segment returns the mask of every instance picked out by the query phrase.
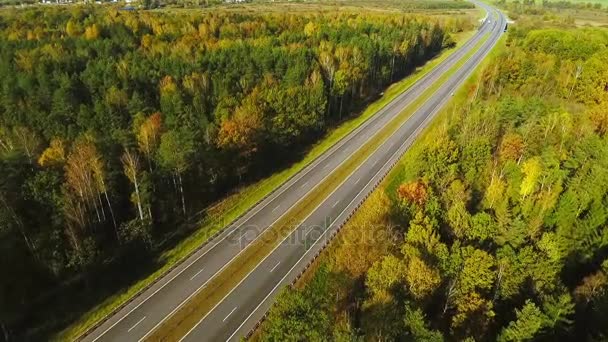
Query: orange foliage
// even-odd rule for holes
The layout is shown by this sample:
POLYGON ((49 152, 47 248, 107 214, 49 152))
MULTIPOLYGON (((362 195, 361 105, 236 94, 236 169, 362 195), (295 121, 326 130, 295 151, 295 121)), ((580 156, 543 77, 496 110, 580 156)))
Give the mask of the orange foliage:
POLYGON ((524 149, 524 142, 522 137, 517 134, 511 133, 504 136, 500 146, 500 156, 502 160, 518 160, 523 155, 524 149))
POLYGON ((45 166, 61 164, 65 161, 65 148, 64 141, 60 139, 52 139, 48 148, 44 150, 44 151, 38 160, 39 166, 45 166))
POLYGON ((147 118, 142 124, 139 129, 137 136, 138 144, 141 151, 145 154, 148 159, 150 159, 152 154, 156 148, 158 144, 162 126, 161 114, 157 112, 147 118))
POLYGON ((424 183, 419 180, 411 182, 400 185, 397 191, 400 199, 419 205, 423 205, 426 201, 428 197, 427 187, 424 183))
POLYGON ((252 152, 256 150, 256 137, 262 124, 258 115, 249 115, 237 111, 237 114, 231 118, 223 121, 220 128, 217 142, 219 147, 226 148, 234 148, 242 150, 249 150, 252 152))

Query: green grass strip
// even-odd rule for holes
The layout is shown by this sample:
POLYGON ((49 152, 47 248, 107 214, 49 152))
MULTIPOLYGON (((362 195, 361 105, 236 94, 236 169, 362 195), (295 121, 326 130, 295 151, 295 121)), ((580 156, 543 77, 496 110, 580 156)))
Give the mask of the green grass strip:
POLYGON ((207 314, 252 270, 319 205, 353 172, 378 148, 388 139, 451 77, 489 38, 489 32, 464 56, 419 97, 411 103, 350 157, 297 203, 272 226, 265 230, 261 237, 251 244, 237 257, 231 260, 228 266, 214 278, 187 303, 172 316, 160 325, 146 340, 153 341, 175 341, 181 338, 207 314))
POLYGON ((343 123, 329 132, 318 144, 314 145, 304 158, 286 169, 255 183, 245 187, 207 210, 205 219, 199 224, 201 228, 172 248, 162 253, 158 259, 163 266, 148 276, 134 283, 122 292, 108 298, 83 316, 72 325, 52 339, 58 341, 75 340, 98 322, 128 301, 163 275, 176 264, 188 256, 216 233, 241 216, 262 199, 325 152, 335 144, 361 125, 398 96, 431 71, 447 58, 474 35, 477 31, 474 30, 458 34, 456 38, 458 42, 457 46, 444 51, 438 56, 417 69, 408 77, 391 85, 380 99, 368 106, 362 114, 343 123))

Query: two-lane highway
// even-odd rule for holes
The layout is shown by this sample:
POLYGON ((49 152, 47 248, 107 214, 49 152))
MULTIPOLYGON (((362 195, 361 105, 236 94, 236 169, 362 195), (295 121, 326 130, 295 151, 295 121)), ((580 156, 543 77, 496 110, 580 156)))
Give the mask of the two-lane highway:
MULTIPOLYGON (((500 14, 498 22, 483 25, 471 39, 424 77, 362 125, 297 174, 213 239, 125 306, 83 337, 83 341, 137 341, 146 337, 224 269, 253 241, 301 200, 343 163, 358 149, 371 139, 398 114, 466 55, 491 31, 490 38, 404 125, 379 148, 317 207, 292 234, 270 254, 187 335, 187 340, 223 340, 244 336, 267 310, 281 285, 288 283, 305 264, 314 251, 320 248, 322 239, 327 238, 327 233, 339 225, 370 190, 376 178, 383 173, 414 138, 416 133, 433 115, 449 95, 480 61, 499 38, 504 26, 504 19, 500 14)), ((494 10, 482 4, 478 4, 490 12, 494 10)))

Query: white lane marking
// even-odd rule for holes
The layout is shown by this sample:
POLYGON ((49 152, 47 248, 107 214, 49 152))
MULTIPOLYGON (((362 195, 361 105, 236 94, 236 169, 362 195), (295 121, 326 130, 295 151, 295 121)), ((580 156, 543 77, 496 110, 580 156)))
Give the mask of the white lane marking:
POLYGON ((238 307, 234 307, 230 312, 223 320, 224 323, 228 318, 237 308, 238 307))
POLYGON ((375 166, 377 164, 378 160, 377 158, 372 165, 373 166, 375 166))
POLYGON ((281 205, 280 204, 276 206, 272 211, 273 212, 274 212, 278 209, 279 209, 281 205))
POLYGON ((355 183, 355 185, 359 183, 361 179, 361 177, 359 177, 355 183))
POLYGON ((300 186, 300 188, 303 188, 309 184, 309 181, 306 181, 305 183, 300 186))
MULTIPOLYGON (((228 338, 226 342, 230 341, 238 332, 243 326, 272 294, 281 284, 285 279, 298 265, 302 260, 313 248, 309 248, 282 278, 277 282, 275 286, 247 317, 228 338)), ((442 107, 444 103, 440 103, 420 125, 416 129, 413 133, 401 146, 408 145, 409 140, 417 137, 422 128, 426 127, 426 122, 433 118, 435 113, 442 107)), ((334 223, 348 208, 372 181, 379 172, 377 172, 362 189, 336 218, 330 225, 334 223)), ((455 85, 455 88, 460 87, 465 79, 467 79, 475 68, 467 73, 466 72, 466 77, 455 85)), ((387 161, 383 166, 385 166, 399 150, 397 150, 387 161)), ((491 46, 489 50, 490 50, 497 44, 498 38, 491 46)), ((327 228, 317 241, 330 230, 327 228)), ((489 52, 489 51, 482 55, 483 59, 489 52)), ((274 250, 267 256, 267 257, 273 254, 274 250)), ((236 286, 238 287, 242 281, 236 286)), ((196 325, 200 324, 200 322, 196 325)))
POLYGON ((279 266, 280 262, 281 261, 277 262, 277 264, 270 270, 270 274, 271 273, 279 266))
POLYGON ((324 170, 330 166, 329 162, 328 164, 327 164, 323 167, 323 171, 324 170))
POLYGON ((336 206, 340 201, 341 200, 336 201, 332 206, 332 208, 335 208, 336 206))
POLYGON ((128 330, 128 332, 130 332, 138 326, 142 321, 146 319, 146 316, 143 317, 131 327, 128 330))
POLYGON ((190 278, 191 281, 201 273, 205 268, 204 267, 202 268, 195 274, 190 278))

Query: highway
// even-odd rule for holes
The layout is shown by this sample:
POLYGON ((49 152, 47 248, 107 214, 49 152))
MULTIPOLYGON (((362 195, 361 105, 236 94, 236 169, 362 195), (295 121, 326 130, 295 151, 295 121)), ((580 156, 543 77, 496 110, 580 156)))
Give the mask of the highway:
POLYGON ((280 244, 260 263, 184 337, 184 341, 215 341, 238 340, 252 330, 267 311, 280 289, 293 281, 297 275, 314 257, 394 164, 457 88, 488 53, 503 33, 505 18, 494 9, 484 4, 476 3, 491 13, 496 13, 497 21, 490 14, 491 22, 483 24, 473 37, 450 56, 393 101, 263 200, 154 284, 82 337, 81 341, 133 341, 144 340, 159 326, 218 274, 264 231, 285 214, 350 157, 358 149, 371 139, 397 115, 459 61, 489 33, 489 38, 407 121, 335 189, 330 189, 330 195, 280 244))

